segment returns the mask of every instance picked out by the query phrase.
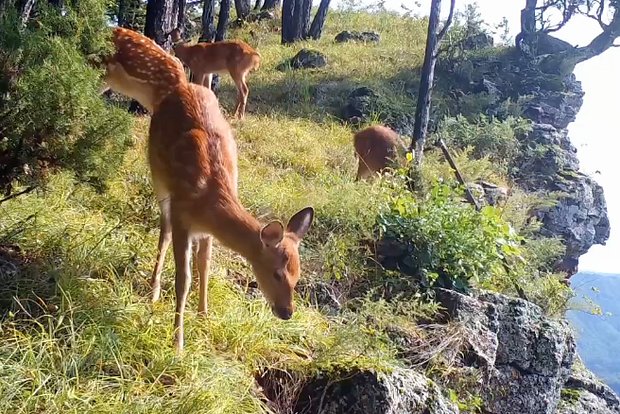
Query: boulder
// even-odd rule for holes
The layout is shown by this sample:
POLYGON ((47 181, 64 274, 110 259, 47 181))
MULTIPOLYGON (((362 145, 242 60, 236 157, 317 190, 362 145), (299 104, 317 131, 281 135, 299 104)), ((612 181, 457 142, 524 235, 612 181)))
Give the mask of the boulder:
POLYGON ((546 318, 539 307, 527 301, 489 292, 481 292, 472 297, 443 289, 437 289, 437 298, 445 308, 447 318, 468 327, 465 355, 470 354, 466 361, 476 361, 482 380, 477 391, 483 401, 485 414, 515 414, 530 413, 553 414, 560 400, 560 392, 569 376, 575 353, 575 343, 568 323, 546 318))
POLYGON ((320 68, 327 65, 327 57, 322 53, 318 51, 304 48, 297 53, 294 57, 287 61, 277 66, 277 70, 283 71, 288 68, 295 69, 320 68))
POLYGON ((577 367, 573 372, 565 384, 561 394, 562 398, 555 414, 581 414, 585 413, 602 414, 620 414, 620 398, 610 388, 595 377, 592 373, 581 367, 577 367))
POLYGON ((344 31, 335 36, 335 40, 337 43, 352 42, 350 41, 369 43, 378 43, 380 40, 380 36, 378 33, 370 31, 359 32, 357 31, 344 31))
POLYGON ((349 373, 341 376, 341 380, 336 380, 327 376, 319 376, 309 381, 302 389, 293 412, 309 414, 414 414, 455 414, 460 412, 452 402, 442 395, 437 386, 429 378, 418 372, 408 369, 396 369, 388 374, 365 372, 349 373))

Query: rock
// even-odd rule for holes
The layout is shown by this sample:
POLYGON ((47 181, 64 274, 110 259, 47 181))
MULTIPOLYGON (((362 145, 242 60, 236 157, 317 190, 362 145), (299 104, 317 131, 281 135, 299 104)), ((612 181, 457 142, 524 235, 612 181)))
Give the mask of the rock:
POLYGON ((335 36, 335 42, 340 43, 354 41, 368 43, 368 42, 377 43, 380 41, 380 35, 375 32, 368 32, 348 31, 344 31, 335 36))
POLYGON ((451 320, 464 324, 469 330, 470 334, 466 337, 470 350, 477 358, 483 379, 477 391, 483 400, 485 413, 491 414, 554 413, 560 399, 560 391, 569 376, 575 353, 575 343, 568 323, 546 318, 539 307, 527 301, 489 292, 483 292, 474 297, 466 296, 453 291, 437 289, 437 299, 446 309, 447 315, 451 320))
POLYGON ((378 96, 373 89, 364 86, 354 89, 348 96, 346 102, 341 111, 341 118, 346 121, 354 124, 369 120, 371 115, 376 108, 378 96))
POLYGON ((539 55, 553 54, 558 53, 569 50, 574 49, 574 46, 567 42, 552 36, 546 33, 536 33, 536 54, 539 55))
POLYGON ((325 376, 320 376, 308 382, 302 389, 293 412, 309 414, 339 414, 343 413, 352 414, 444 414, 459 413, 458 408, 440 393, 439 388, 429 379, 422 374, 413 370, 405 369, 395 369, 391 374, 385 374, 368 372, 346 373, 341 376, 342 380, 336 381, 325 376))
POLYGON ((566 130, 558 130, 550 124, 533 124, 530 132, 520 139, 522 143, 521 155, 515 162, 519 169, 516 180, 525 190, 536 191, 542 188, 549 189, 557 179, 557 175, 565 170, 577 171, 579 167, 579 161, 576 154, 576 150, 570 142, 566 130))
POLYGON ((315 68, 319 68, 323 67, 327 65, 327 57, 322 53, 318 51, 304 48, 298 52, 295 56, 288 61, 281 64, 276 67, 277 70, 283 71, 290 67, 292 69, 315 68))
MULTIPOLYGON (((449 78, 450 91, 459 90, 466 95, 487 94, 479 100, 484 104, 480 111, 500 117, 508 117, 515 113, 505 109, 504 104, 518 97, 523 97, 523 102, 519 106, 519 113, 533 122, 531 132, 518 135, 521 155, 515 159, 509 168, 516 183, 527 192, 548 193, 561 190, 566 193, 553 208, 542 208, 537 214, 543 224, 540 233, 546 236, 560 236, 568 246, 566 255, 558 269, 567 268, 571 274, 576 271, 579 256, 585 253, 594 244, 604 244, 609 236, 609 224, 605 199, 602 189, 593 179, 578 172, 579 162, 576 149, 569 140, 567 126, 574 121, 583 101, 584 92, 573 74, 567 76, 545 73, 533 61, 515 56, 506 56, 500 59, 486 57, 439 63, 437 76, 449 78)), ((568 45, 550 36, 543 36, 548 52, 565 50, 568 45)))
POLYGON ((462 45, 463 49, 468 50, 475 50, 487 48, 493 46, 494 42, 492 36, 485 33, 479 33, 469 37, 464 40, 462 45))
POLYGON ((562 399, 555 414, 581 414, 585 413, 604 414, 620 414, 620 398, 610 388, 595 377, 592 373, 582 368, 576 368, 567 381, 562 392, 562 399))
MULTIPOLYGON (((376 114, 380 114, 382 122, 402 136, 412 136, 414 124, 414 113, 404 113, 398 110, 391 108, 382 101, 381 96, 373 89, 365 86, 361 86, 351 91, 347 98, 345 103, 340 112, 340 118, 352 124, 356 124, 371 121, 376 114)), ((435 121, 432 118, 429 124, 429 129, 432 129, 435 121)))
POLYGON ((567 248, 566 257, 575 259, 587 252, 592 245, 597 244, 604 245, 609 237, 610 231, 610 226, 605 199, 602 187, 591 178, 584 174, 577 172, 563 172, 550 186, 551 190, 564 192, 566 195, 558 200, 557 204, 549 209, 539 212, 538 216, 543 222, 542 234, 549 236, 562 236, 567 248))
POLYGON ((483 181, 478 181, 474 183, 467 183, 468 188, 480 204, 485 204, 493 206, 499 205, 507 200, 509 192, 506 188, 495 185, 495 184, 483 181))

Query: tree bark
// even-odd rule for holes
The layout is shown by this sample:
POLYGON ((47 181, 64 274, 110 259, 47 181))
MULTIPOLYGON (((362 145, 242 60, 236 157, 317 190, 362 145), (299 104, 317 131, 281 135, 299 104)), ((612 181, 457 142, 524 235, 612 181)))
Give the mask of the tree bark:
POLYGON ((295 11, 296 1, 300 0, 283 0, 282 11, 282 18, 281 41, 282 44, 288 44, 294 42, 295 32, 295 11))
POLYGON ((237 17, 237 18, 242 20, 246 20, 247 16, 250 14, 251 8, 250 0, 234 0, 237 17))
POLYGON ((265 1, 261 9, 261 11, 275 10, 275 9, 279 8, 282 2, 282 0, 265 0, 265 1))
POLYGON ((203 5, 202 20, 202 32, 199 41, 204 42, 212 42, 215 38, 216 33, 215 24, 215 4, 216 0, 205 0, 203 5))
POLYGON ((298 0, 297 4, 298 4, 300 8, 299 11, 295 10, 298 16, 298 22, 296 30, 296 40, 301 40, 307 38, 310 25, 311 12, 312 4, 312 0, 298 0))
POLYGON ((230 0, 220 0, 220 10, 217 27, 215 38, 215 41, 220 41, 224 40, 228 23, 230 16, 230 8, 231 4, 230 0))
POLYGON ((20 18, 22 23, 22 27, 26 25, 30 17, 32 10, 33 9, 36 2, 36 0, 26 0, 22 2, 20 9, 20 18))
POLYGON ((180 29, 182 34, 185 32, 185 16, 186 4, 186 0, 175 0, 174 3, 173 13, 177 15, 176 27, 180 29))
POLYGON ((438 31, 441 8, 441 0, 432 0, 431 5, 425 54, 421 74, 420 84, 415 115, 413 135, 410 150, 415 149, 416 166, 421 166, 423 158, 423 152, 426 141, 428 127, 430 115, 432 91, 434 82, 434 74, 440 43, 451 23, 455 4, 455 0, 451 0, 450 13, 441 31, 438 31))
POLYGON ((331 0, 321 0, 318 10, 313 20, 309 31, 308 36, 316 40, 320 39, 326 18, 328 10, 331 0))
POLYGON ((527 54, 535 55, 536 23, 536 10, 537 0, 526 0, 526 5, 521 11, 521 19, 520 17, 521 31, 515 38, 515 45, 518 50, 527 54))
POLYGON ((178 3, 176 6, 174 0, 148 0, 146 10, 146 19, 144 31, 145 36, 149 37, 166 50, 169 50, 171 45, 167 35, 171 30, 177 27, 178 21, 178 3))

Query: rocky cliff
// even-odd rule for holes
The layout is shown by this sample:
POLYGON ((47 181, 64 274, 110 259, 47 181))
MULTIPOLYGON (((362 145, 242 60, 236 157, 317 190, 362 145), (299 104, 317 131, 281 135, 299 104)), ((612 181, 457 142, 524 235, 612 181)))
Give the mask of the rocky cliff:
MULTIPOLYGON (((525 414, 620 413, 620 399, 581 365, 576 354, 574 337, 567 321, 547 318, 539 307, 527 301, 487 292, 478 292, 469 296, 439 289, 436 296, 447 311, 429 326, 430 330, 439 330, 456 339, 443 352, 452 361, 450 379, 438 385, 423 373, 424 364, 419 361, 416 352, 420 338, 413 338, 395 328, 392 338, 398 344, 406 366, 389 374, 362 372, 342 373, 342 381, 333 381, 321 376, 304 385, 294 412, 314 413, 439 413, 478 412, 489 414, 525 414), (466 388, 474 398, 465 403, 445 398, 452 388, 466 388)), ((481 112, 500 118, 517 113, 531 121, 531 130, 520 137, 520 155, 512 163, 510 171, 514 182, 528 192, 556 195, 556 204, 533 213, 542 221, 541 235, 561 237, 566 247, 565 257, 555 266, 571 275, 577 271, 579 257, 595 244, 605 244, 610 230, 603 188, 590 177, 580 172, 576 149, 570 142, 567 128, 579 111, 584 93, 574 75, 562 76, 544 72, 537 64, 536 59, 524 58, 512 50, 500 53, 473 55, 466 59, 445 60, 438 65, 438 93, 452 97, 454 107, 459 108, 471 101, 482 102, 481 112)), ((352 90, 340 111, 340 116, 350 122, 368 121, 381 106, 383 97, 371 88, 362 86, 352 90)), ((403 135, 411 135, 414 117, 406 113, 384 111, 383 121, 403 135)), ((479 36, 464 45, 468 49, 484 49, 491 46, 488 36, 479 36)), ((407 260, 388 253, 389 260, 407 260)), ((404 268, 396 263, 387 268, 404 268)), ((556 42, 556 47, 563 47, 563 42, 556 42)))

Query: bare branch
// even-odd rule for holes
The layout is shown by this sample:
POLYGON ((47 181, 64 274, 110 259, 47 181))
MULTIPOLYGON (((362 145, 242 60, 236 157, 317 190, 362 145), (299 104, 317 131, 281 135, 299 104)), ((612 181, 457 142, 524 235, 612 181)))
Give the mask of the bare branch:
POLYGON ((438 36, 437 42, 440 43, 444 37, 452 22, 455 6, 456 0, 451 0, 449 14, 443 27, 439 33, 438 36))

